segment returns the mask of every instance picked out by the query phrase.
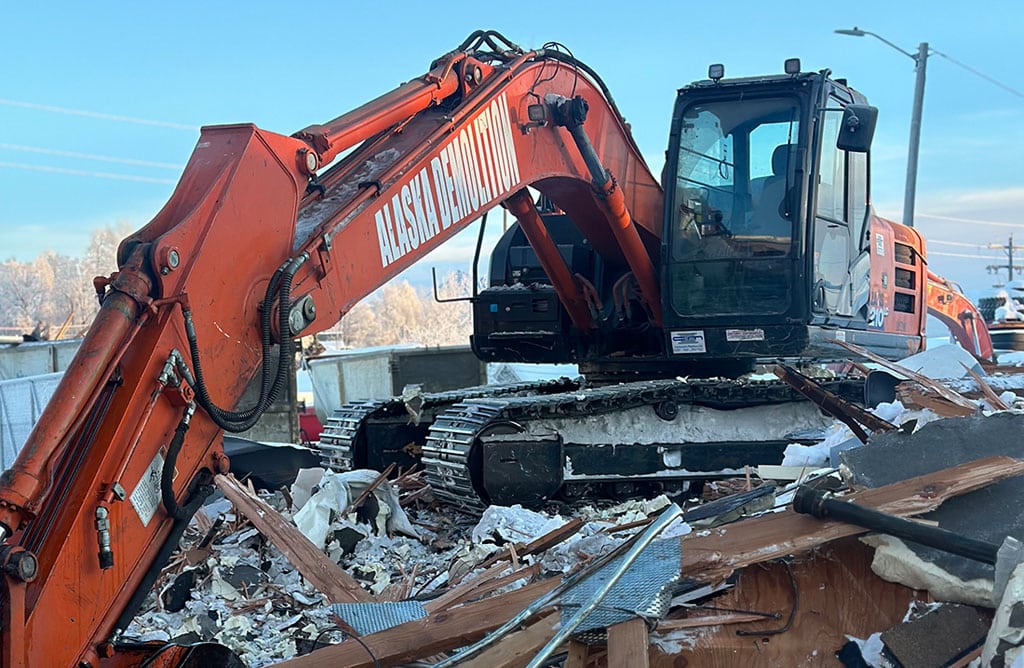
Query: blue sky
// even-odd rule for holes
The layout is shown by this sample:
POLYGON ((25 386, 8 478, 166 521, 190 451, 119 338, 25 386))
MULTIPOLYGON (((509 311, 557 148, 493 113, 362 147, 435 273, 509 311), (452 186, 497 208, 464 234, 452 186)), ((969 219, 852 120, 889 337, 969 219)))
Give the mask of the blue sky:
MULTIPOLYGON (((7 4, 0 25, 0 257, 27 260, 48 249, 75 255, 83 253, 92 228, 125 222, 137 228, 149 220, 168 198, 203 124, 250 122, 283 135, 332 118, 426 71, 431 60, 458 45, 475 28, 495 29, 527 48, 559 40, 604 77, 656 174, 660 170, 676 88, 706 76, 708 63, 723 62, 729 77, 779 72, 786 57, 801 57, 805 71, 828 67, 867 95, 881 110, 873 157, 874 204, 881 215, 900 220, 914 76, 912 60, 873 38, 839 36, 832 30, 857 25, 914 52, 921 41, 1019 91, 1024 91, 1023 4, 993 1, 975 10, 963 2, 731 3, 566 1, 539 5, 477 2, 270 3, 202 3, 183 0, 172 3, 59 2, 7 4)), ((931 240, 931 267, 973 290, 990 284, 986 264, 1002 261, 999 252, 982 248, 1016 233, 1024 244, 1024 169, 1024 100, 934 54, 928 60, 917 200, 918 227, 931 240)), ((441 248, 424 265, 467 257, 473 239, 462 238, 441 248)))

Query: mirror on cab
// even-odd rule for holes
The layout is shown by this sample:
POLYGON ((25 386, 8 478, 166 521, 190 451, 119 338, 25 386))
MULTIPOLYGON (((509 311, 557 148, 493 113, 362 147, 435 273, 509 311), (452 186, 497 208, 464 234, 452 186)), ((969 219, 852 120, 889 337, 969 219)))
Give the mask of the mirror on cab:
POLYGON ((841 126, 837 141, 837 148, 851 152, 864 153, 869 151, 875 129, 878 112, 877 108, 869 105, 849 104, 845 108, 841 126))

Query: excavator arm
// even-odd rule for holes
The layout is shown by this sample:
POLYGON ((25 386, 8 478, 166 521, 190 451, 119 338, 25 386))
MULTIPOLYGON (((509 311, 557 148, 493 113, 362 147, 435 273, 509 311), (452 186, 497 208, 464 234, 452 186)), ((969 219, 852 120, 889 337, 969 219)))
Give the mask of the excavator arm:
POLYGON ((979 357, 991 360, 994 352, 992 342, 984 319, 973 303, 955 286, 947 280, 928 270, 927 297, 928 313, 943 322, 949 329, 961 347, 979 357))
MULTIPOLYGON (((584 332, 593 326, 587 300, 540 221, 527 187, 537 190, 566 212, 602 255, 629 267, 637 281, 652 323, 661 319, 655 266, 663 195, 598 77, 558 49, 524 51, 493 32, 479 32, 434 63, 428 73, 335 120, 285 137, 248 125, 205 127, 171 199, 151 222, 120 244, 117 273, 97 283, 102 308, 16 463, 0 477, 0 562, 4 566, 0 666, 115 666, 137 664, 150 649, 126 650, 118 641, 197 508, 212 489, 212 474, 228 471, 220 436, 250 427, 275 398, 289 372, 290 350, 285 344, 272 364, 274 346, 328 328, 360 300, 496 205, 504 204, 516 215, 575 325, 584 332), (244 390, 256 378, 263 389, 255 406, 236 406, 244 390)), ((162 653, 160 666, 182 653, 162 653)))

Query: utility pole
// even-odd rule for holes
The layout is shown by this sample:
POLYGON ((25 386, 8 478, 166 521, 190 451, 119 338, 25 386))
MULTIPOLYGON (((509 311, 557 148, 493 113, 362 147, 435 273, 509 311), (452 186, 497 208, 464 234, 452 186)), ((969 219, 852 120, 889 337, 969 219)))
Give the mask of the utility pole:
POLYGON ((912 227, 914 223, 915 198, 923 105, 927 60, 929 53, 928 42, 919 43, 917 54, 914 58, 916 65, 916 78, 909 141, 903 219, 904 224, 912 227))
POLYGON ((920 43, 916 54, 907 51, 876 33, 854 27, 853 29, 840 29, 833 31, 839 34, 858 37, 871 36, 915 61, 915 70, 916 74, 907 163, 904 205, 902 223, 910 227, 914 227, 914 218, 915 196, 925 84, 927 60, 929 56, 929 46, 927 42, 920 43))
POLYGON ((1007 264, 995 265, 988 265, 987 270, 991 273, 997 273, 1002 269, 1007 269, 1007 283, 1012 282, 1015 278, 1014 273, 1015 271, 1019 273, 1023 267, 1014 264, 1014 250, 1024 250, 1024 246, 1015 246, 1013 242, 1013 234, 1010 234, 1008 244, 1004 245, 996 244, 989 244, 986 248, 993 249, 1000 249, 1005 251, 1007 255, 1007 264))

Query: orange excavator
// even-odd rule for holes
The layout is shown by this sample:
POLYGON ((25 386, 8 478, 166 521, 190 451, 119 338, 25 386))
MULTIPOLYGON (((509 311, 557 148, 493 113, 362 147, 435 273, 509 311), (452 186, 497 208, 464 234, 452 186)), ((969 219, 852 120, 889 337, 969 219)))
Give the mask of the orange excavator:
MULTIPOLYGON (((0 520, 2 579, 0 666, 214 665, 227 660, 209 646, 137 645, 122 636, 194 513, 212 491, 212 475, 229 471, 221 434, 250 428, 278 395, 290 372, 291 355, 276 353, 280 343, 327 328, 361 299, 499 203, 517 217, 502 267, 492 266, 492 285, 474 298, 479 318, 473 345, 487 359, 573 358, 594 376, 632 374, 647 390, 628 383, 593 388, 587 405, 614 410, 624 398, 615 388, 632 387, 627 405, 676 427, 692 407, 712 407, 712 391, 688 401, 674 377, 760 359, 845 356, 834 344, 845 339, 894 358, 922 349, 926 303, 932 302, 922 239, 914 230, 877 218, 869 210, 868 149, 875 114, 859 94, 826 72, 804 73, 792 62, 782 75, 730 81, 714 66, 709 78, 679 91, 663 185, 650 173, 600 77, 556 45, 523 50, 493 32, 479 32, 432 64, 428 73, 337 119, 285 137, 247 124, 204 128, 172 198, 148 225, 121 242, 117 273, 95 282, 102 308, 42 417, 13 466, 0 476, 0 520), (250 381, 262 389, 254 406, 236 405, 250 381)), ((474 492, 499 495, 504 480, 480 471, 491 459, 468 446, 446 461, 451 444, 434 442, 434 474, 440 486, 461 465, 474 492)), ((570 457, 570 443, 538 437, 563 483, 593 463, 570 457)), ((656 439, 636 445, 644 458, 684 476, 685 452, 656 439)), ((500 464, 525 452, 503 442, 518 434, 508 419, 491 433, 500 464)), ((633 477, 657 478, 656 466, 633 477)))

